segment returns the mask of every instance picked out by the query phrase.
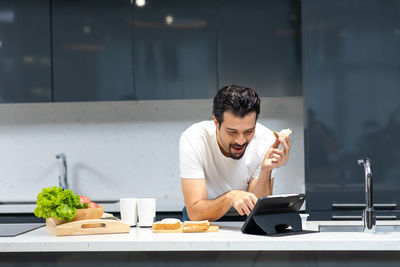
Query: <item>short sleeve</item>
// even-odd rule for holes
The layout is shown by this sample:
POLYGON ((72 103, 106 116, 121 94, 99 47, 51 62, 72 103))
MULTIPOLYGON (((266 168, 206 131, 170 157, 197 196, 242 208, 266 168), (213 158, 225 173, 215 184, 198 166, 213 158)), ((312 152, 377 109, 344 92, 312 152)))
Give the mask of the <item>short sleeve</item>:
POLYGON ((180 178, 205 178, 204 170, 201 163, 201 159, 199 151, 197 151, 189 139, 183 133, 180 138, 179 147, 179 156, 180 178))

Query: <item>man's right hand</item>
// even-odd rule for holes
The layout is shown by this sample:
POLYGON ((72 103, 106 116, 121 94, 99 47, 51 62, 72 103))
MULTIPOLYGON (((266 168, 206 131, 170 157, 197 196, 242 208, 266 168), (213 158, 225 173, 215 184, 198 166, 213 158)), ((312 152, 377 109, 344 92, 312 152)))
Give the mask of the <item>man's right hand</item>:
POLYGON ((252 193, 240 190, 233 190, 229 192, 228 191, 227 196, 231 199, 232 203, 232 206, 237 210, 240 215, 245 215, 243 214, 249 215, 251 211, 254 207, 257 201, 257 197, 252 193))

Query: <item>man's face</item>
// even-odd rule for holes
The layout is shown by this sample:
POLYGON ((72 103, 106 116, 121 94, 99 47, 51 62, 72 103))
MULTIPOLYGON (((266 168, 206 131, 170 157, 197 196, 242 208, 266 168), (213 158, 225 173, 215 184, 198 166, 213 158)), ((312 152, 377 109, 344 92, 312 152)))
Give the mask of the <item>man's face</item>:
POLYGON ((249 143, 253 137, 255 133, 256 119, 256 112, 250 113, 243 118, 235 116, 232 112, 226 111, 223 115, 223 121, 220 125, 214 116, 213 119, 217 129, 217 138, 218 144, 222 152, 225 156, 230 157, 234 159, 238 159, 242 158, 249 143))

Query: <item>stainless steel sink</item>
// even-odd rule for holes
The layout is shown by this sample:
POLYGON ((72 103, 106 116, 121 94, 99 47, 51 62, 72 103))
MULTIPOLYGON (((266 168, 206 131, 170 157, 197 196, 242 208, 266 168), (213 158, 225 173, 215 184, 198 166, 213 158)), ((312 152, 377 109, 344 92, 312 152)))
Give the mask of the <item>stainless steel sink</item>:
MULTIPOLYGON (((319 231, 322 232, 363 232, 363 226, 361 225, 319 225, 319 231)), ((400 225, 377 225, 376 228, 376 233, 385 233, 396 232, 400 232, 400 225)))

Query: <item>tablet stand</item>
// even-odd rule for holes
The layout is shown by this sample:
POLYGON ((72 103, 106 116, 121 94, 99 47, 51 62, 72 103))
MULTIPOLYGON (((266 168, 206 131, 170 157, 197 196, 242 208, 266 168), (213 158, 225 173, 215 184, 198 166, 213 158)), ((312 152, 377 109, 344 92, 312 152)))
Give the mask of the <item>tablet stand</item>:
POLYGON ((265 214, 257 215, 253 216, 254 220, 256 224, 259 228, 257 232, 261 232, 261 230, 267 234, 270 235, 284 232, 288 232, 286 228, 290 226, 293 231, 297 232, 302 231, 302 223, 301 218, 298 212, 289 212, 285 213, 265 214))

